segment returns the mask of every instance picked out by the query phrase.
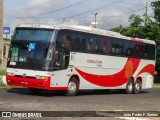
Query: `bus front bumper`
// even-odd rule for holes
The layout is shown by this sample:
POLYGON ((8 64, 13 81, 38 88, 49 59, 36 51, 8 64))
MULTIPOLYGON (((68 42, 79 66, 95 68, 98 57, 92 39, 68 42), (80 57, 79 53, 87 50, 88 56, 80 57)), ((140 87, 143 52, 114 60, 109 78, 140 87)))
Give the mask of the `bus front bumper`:
POLYGON ((50 89, 50 77, 47 77, 49 78, 45 80, 33 78, 29 78, 25 77, 27 78, 12 76, 6 76, 7 85, 14 86, 26 87, 31 88, 45 89, 49 90, 47 89, 50 89))
POLYGON ((6 76, 7 85, 13 86, 17 86, 30 88, 34 88, 48 90, 68 90, 68 87, 66 86, 56 86, 50 87, 50 83, 51 83, 50 77, 47 77, 49 78, 44 80, 44 79, 29 78, 25 77, 27 78, 12 76, 6 76))

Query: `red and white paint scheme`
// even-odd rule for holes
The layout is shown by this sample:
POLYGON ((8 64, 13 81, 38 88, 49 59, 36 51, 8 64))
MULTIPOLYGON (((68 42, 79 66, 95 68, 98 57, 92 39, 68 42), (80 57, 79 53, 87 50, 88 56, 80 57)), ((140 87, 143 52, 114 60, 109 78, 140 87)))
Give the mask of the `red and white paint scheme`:
MULTIPOLYGON (((49 90, 65 90, 67 95, 77 95, 78 90, 91 89, 124 89, 128 93, 138 93, 142 89, 152 88, 153 83, 154 79, 155 61, 155 42, 150 40, 126 37, 114 32, 89 27, 74 25, 61 25, 57 26, 41 25, 30 25, 26 24, 17 26, 14 36, 12 41, 11 46, 7 68, 7 84, 13 86, 20 86, 29 88, 33 92, 39 92, 44 89, 49 90), (39 42, 45 43, 47 41, 35 41, 31 39, 31 41, 23 39, 16 37, 16 35, 23 34, 22 31, 20 33, 16 32, 17 30, 37 30, 41 29, 48 30, 53 30, 52 40, 48 41, 49 47, 47 47, 47 53, 44 59, 46 61, 38 60, 39 57, 30 60, 31 53, 36 51, 36 47, 34 48, 29 48, 30 45, 38 46, 39 42), (65 33, 72 45, 71 48, 68 48, 60 42, 65 33), (27 54, 22 57, 19 54, 22 47, 13 47, 20 44, 19 42, 20 40, 21 44, 25 43, 26 47, 27 54), (56 50, 58 54, 58 58, 56 58, 56 50), (19 52, 15 53, 16 49, 19 52), (92 46, 87 46, 92 44, 92 46)), ((40 52, 36 52, 34 56, 38 54, 40 52)))

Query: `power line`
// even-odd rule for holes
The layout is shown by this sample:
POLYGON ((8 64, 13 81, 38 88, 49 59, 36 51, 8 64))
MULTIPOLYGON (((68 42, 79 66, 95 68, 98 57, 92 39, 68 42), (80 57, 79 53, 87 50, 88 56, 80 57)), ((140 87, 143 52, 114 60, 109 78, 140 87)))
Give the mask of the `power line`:
MULTIPOLYGON (((38 4, 37 5, 25 8, 17 8, 16 10, 31 9, 33 9, 44 5, 49 3, 50 2, 54 1, 52 0, 47 0, 49 1, 38 4)), ((15 9, 14 8, 14 10, 15 10, 15 9)))
MULTIPOLYGON (((122 2, 126 0, 118 0, 113 2, 112 2, 108 4, 106 4, 97 8, 86 11, 78 14, 73 15, 60 18, 59 18, 53 21, 56 21, 61 20, 65 18, 66 19, 67 18, 71 18, 79 16, 83 14, 86 14, 91 12, 96 11, 103 9, 107 7, 109 7, 122 2)), ((33 16, 19 17, 11 17, 14 18, 30 18, 40 16, 40 14, 38 15, 33 16)), ((48 14, 54 12, 60 11, 61 10, 66 9, 66 8, 67 7, 63 8, 56 10, 45 13, 42 14, 48 14)), ((81 3, 81 4, 90 0, 83 0, 79 2, 74 4, 75 6, 75 4, 78 5, 81 3)), ((73 6, 73 4, 69 6, 68 5, 67 8, 73 6)))
MULTIPOLYGON (((125 16, 132 13, 142 10, 144 10, 144 7, 139 9, 134 10, 134 12, 129 12, 115 16, 114 16, 107 18, 99 20, 96 21, 101 21, 110 19, 122 16, 125 16)), ((82 24, 85 25, 90 24, 90 22, 89 22, 85 23, 82 24)), ((152 6, 147 6, 150 7, 152 6)))
POLYGON ((18 18, 23 18, 34 17, 48 14, 60 11, 73 7, 77 6, 78 5, 82 4, 89 1, 90 0, 82 0, 80 1, 75 3, 61 8, 56 10, 54 10, 47 12, 42 13, 35 15, 28 16, 22 17, 15 17, 18 18))
MULTIPOLYGON (((107 4, 106 4, 97 8, 86 11, 81 13, 69 16, 63 18, 71 18, 79 16, 85 14, 90 13, 94 11, 97 11, 103 9, 107 7, 110 7, 114 5, 122 2, 126 0, 118 0, 111 3, 107 4)), ((57 19, 54 21, 60 20, 62 19, 57 19)))

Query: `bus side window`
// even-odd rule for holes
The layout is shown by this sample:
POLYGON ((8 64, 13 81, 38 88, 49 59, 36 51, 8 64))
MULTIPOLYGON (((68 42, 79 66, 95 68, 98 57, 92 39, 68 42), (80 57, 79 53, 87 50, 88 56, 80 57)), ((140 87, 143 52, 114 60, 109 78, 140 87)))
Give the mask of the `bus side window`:
POLYGON ((154 60, 155 58, 155 45, 149 45, 149 59, 150 59, 154 60))
POLYGON ((87 51, 92 52, 97 52, 98 48, 98 43, 97 40, 98 42, 97 38, 98 40, 97 36, 93 35, 90 35, 87 41, 87 51))
POLYGON ((104 38, 100 38, 99 47, 99 52, 102 53, 106 53, 106 49, 105 42, 104 38))
POLYGON ((59 49, 56 49, 54 57, 54 65, 55 69, 66 69, 68 67, 69 63, 69 51, 66 50, 61 48, 57 48, 59 49))
POLYGON ((149 45, 148 44, 144 44, 143 47, 143 57, 148 59, 149 57, 149 45))
POLYGON ((85 52, 85 43, 86 39, 85 35, 84 35, 80 33, 79 35, 78 33, 78 37, 77 41, 78 39, 77 45, 78 43, 77 48, 78 50, 83 52, 84 50, 85 52))
POLYGON ((135 44, 134 47, 134 56, 137 57, 142 57, 142 45, 140 44, 135 44))
POLYGON ((73 32, 71 36, 71 42, 72 50, 77 50, 78 46, 77 41, 77 33, 75 32, 73 32))
POLYGON ((107 39, 106 42, 106 54, 110 54, 110 39, 107 39))
POLYGON ((65 31, 59 31, 57 41, 56 43, 61 46, 67 49, 72 49, 71 44, 71 36, 69 32, 65 31))
POLYGON ((63 38, 64 47, 68 49, 71 49, 71 36, 66 34, 65 35, 64 33, 63 38))
POLYGON ((126 42, 124 46, 125 46, 125 48, 124 52, 125 50, 124 54, 126 57, 130 57, 134 55, 133 53, 134 49, 134 43, 129 41, 127 42, 126 42))
POLYGON ((59 31, 56 43, 61 46, 64 46, 63 39, 63 35, 66 33, 62 31, 59 31))

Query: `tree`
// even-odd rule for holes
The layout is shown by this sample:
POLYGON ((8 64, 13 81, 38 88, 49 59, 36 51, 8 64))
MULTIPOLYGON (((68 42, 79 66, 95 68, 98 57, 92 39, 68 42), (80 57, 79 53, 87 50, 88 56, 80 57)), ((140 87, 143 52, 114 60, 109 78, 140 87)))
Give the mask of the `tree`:
POLYGON ((158 1, 151 2, 151 5, 154 12, 154 18, 157 24, 160 26, 160 1, 156 0, 158 1))
POLYGON ((121 25, 117 27, 111 29, 111 31, 117 32, 121 34, 123 34, 126 29, 126 28, 121 25))
POLYGON ((133 27, 137 27, 141 26, 144 21, 142 18, 141 19, 139 15, 137 15, 134 14, 130 16, 129 19, 130 24, 131 22, 130 26, 133 27))

